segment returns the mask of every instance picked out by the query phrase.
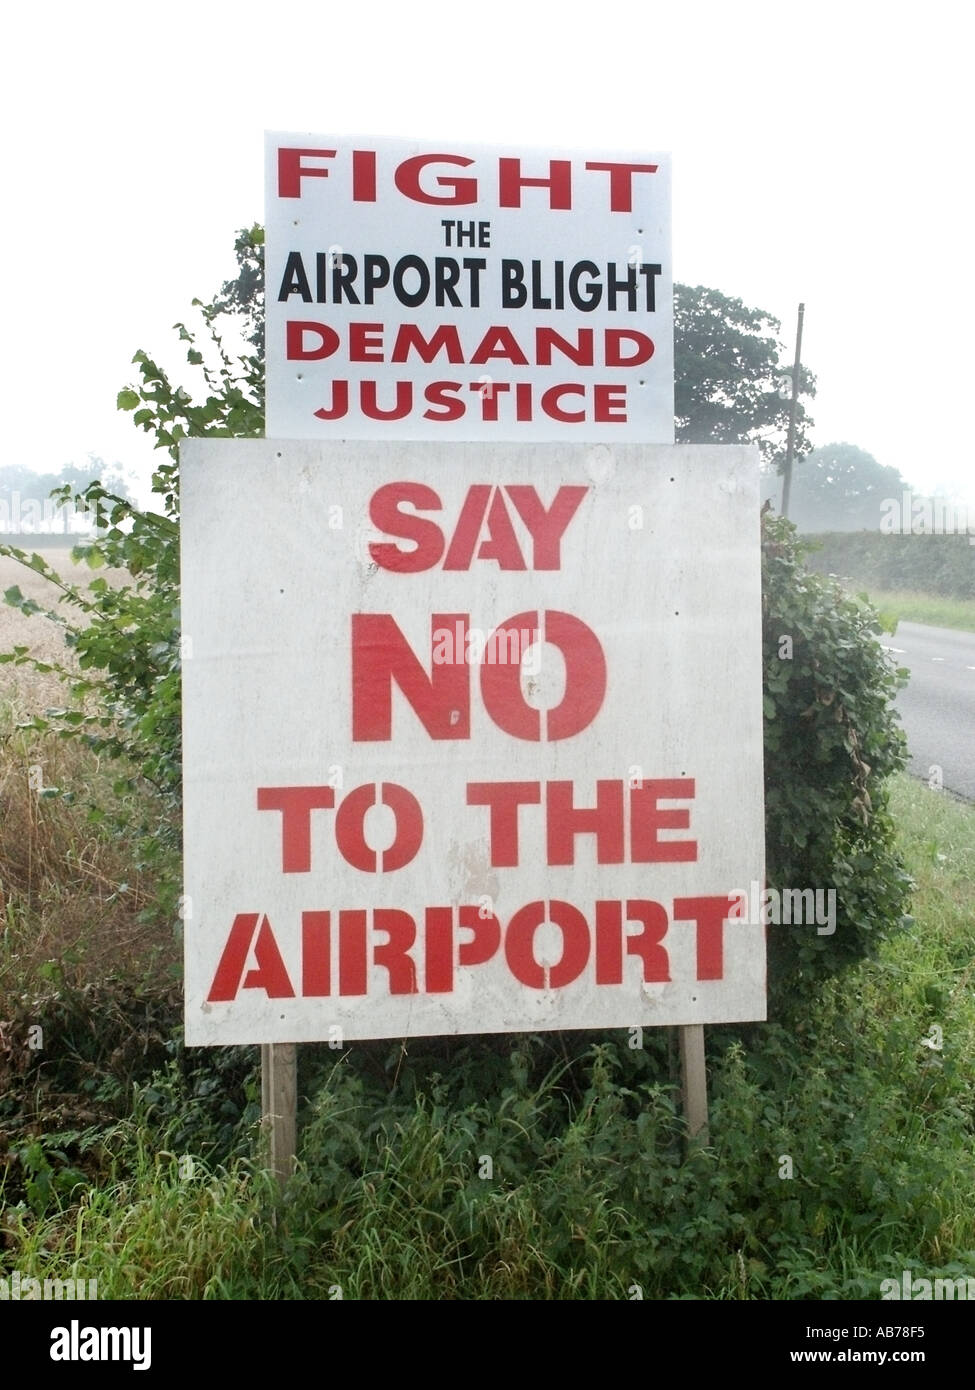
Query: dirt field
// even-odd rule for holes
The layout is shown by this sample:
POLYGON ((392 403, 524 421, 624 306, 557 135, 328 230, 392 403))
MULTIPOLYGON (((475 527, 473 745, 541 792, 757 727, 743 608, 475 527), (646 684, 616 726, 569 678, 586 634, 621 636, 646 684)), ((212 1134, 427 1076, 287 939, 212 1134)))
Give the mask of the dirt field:
MULTIPOLYGON (((71 659, 58 626, 42 615, 26 616, 2 600, 2 594, 12 586, 18 586, 24 595, 32 598, 44 607, 57 609, 76 625, 81 617, 80 610, 58 600, 58 591, 41 576, 8 556, 0 555, 0 651, 10 651, 15 646, 28 646, 34 654, 44 661, 59 661, 71 667, 71 659)), ((11 707, 17 719, 41 712, 47 707, 64 703, 64 694, 58 677, 54 674, 37 673, 29 665, 15 666, 9 663, 0 665, 0 704, 11 707)), ((69 549, 40 550, 44 557, 64 578, 76 582, 85 582, 99 572, 72 563, 69 549)))

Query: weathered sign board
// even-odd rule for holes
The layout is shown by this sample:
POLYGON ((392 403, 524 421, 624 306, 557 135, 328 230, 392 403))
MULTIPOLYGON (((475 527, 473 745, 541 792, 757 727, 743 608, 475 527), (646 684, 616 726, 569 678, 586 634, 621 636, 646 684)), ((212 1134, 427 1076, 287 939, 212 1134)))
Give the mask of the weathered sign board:
POLYGON ((269 133, 266 145, 266 302, 267 434, 269 438, 615 442, 673 442, 672 281, 670 246, 670 164, 668 154, 563 151, 269 133))
POLYGON ((764 878, 758 464, 750 447, 192 440, 182 447, 182 554, 184 666, 186 1042, 193 1044, 259 1043, 757 1020, 765 1017, 765 929, 735 913, 736 894, 764 878))

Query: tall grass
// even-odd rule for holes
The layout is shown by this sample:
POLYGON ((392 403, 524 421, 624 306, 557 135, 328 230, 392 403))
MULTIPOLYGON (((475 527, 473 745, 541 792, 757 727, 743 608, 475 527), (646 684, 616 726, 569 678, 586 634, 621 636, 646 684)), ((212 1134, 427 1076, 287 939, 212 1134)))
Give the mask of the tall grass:
POLYGON ((904 590, 883 590, 870 587, 868 599, 878 610, 885 621, 908 621, 966 631, 975 632, 975 599, 951 598, 904 590))
POLYGON ((163 1063, 178 1013, 178 941, 154 908, 152 883, 133 862, 132 847, 102 808, 109 803, 122 815, 128 794, 83 746, 19 726, 12 707, 0 710, 0 1073, 0 1176, 7 1162, 5 1188, 8 1204, 26 1193, 64 1192, 71 1172, 101 1175, 97 1143, 81 1140, 86 1131, 113 1123, 129 1108, 131 1082, 163 1063))

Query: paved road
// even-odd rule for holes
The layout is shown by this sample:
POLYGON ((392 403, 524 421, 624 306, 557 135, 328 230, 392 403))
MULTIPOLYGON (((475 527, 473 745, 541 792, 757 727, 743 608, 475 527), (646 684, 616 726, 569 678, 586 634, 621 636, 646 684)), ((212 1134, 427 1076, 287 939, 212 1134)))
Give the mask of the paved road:
POLYGON ((883 639, 899 665, 911 669, 910 682, 896 700, 907 735, 911 759, 910 770, 927 781, 932 767, 939 766, 945 788, 975 801, 975 634, 901 621, 893 638, 883 639))

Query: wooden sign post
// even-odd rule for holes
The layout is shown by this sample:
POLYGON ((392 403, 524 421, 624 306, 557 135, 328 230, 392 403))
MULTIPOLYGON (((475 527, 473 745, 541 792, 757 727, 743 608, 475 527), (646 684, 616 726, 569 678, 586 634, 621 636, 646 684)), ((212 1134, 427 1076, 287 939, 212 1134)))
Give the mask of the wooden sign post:
POLYGON ((269 1168, 282 1188, 293 1173, 296 1150, 297 1069, 296 1058, 296 1047, 293 1042, 261 1045, 262 1125, 268 1150, 269 1168))
POLYGON ((708 1104, 705 1055, 704 1024, 691 1024, 679 1027, 682 1098, 682 1106, 689 1140, 696 1140, 704 1146, 709 1142, 708 1104))

